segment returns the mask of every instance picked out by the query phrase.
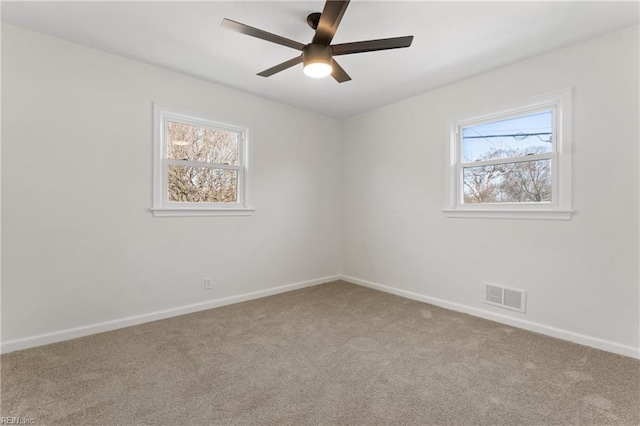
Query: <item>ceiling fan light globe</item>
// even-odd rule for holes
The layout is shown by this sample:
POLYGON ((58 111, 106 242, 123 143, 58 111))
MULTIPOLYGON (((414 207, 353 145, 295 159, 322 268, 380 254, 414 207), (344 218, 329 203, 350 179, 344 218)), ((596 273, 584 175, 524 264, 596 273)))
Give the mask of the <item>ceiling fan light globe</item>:
POLYGON ((332 73, 332 66, 325 62, 312 62, 314 63, 309 63, 304 66, 303 70, 306 75, 313 78, 322 78, 327 76, 332 73))

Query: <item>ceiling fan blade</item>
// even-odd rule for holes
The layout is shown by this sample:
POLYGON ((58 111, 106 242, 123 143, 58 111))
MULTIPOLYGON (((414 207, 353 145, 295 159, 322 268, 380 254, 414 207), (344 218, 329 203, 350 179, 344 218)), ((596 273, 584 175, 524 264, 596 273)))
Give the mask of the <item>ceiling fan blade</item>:
POLYGON ((301 51, 306 46, 303 44, 253 27, 234 21, 225 18, 222 22, 222 27, 229 30, 237 32, 254 37, 271 42, 289 47, 301 51))
POLYGON ((414 36, 405 36, 403 37, 399 37, 364 41, 332 45, 333 53, 334 56, 367 52, 400 48, 405 48, 410 46, 414 36))
POLYGON ((261 72, 256 75, 260 75, 258 76, 268 77, 279 72, 289 68, 302 62, 302 55, 299 56, 294 58, 277 65, 261 72))
POLYGON ((349 0, 341 1, 327 0, 320 17, 312 43, 329 45, 331 42, 335 34, 349 3, 349 0))
POLYGON ((340 83, 351 80, 351 78, 341 66, 334 60, 332 60, 332 77, 339 83, 340 83))

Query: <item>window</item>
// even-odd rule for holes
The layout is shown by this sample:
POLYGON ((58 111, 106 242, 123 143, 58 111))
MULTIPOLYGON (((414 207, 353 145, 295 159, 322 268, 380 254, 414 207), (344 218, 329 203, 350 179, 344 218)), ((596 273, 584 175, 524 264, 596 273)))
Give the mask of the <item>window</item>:
POLYGON ((202 216, 225 215, 245 215, 251 213, 249 194, 249 152, 248 131, 246 127, 216 122, 206 117, 154 104, 154 175, 153 212, 154 216, 202 216))
POLYGON ((447 127, 449 146, 447 153, 447 192, 448 204, 443 211, 447 217, 560 219, 565 220, 571 219, 571 90, 567 89, 479 113, 469 114, 450 120, 447 127))

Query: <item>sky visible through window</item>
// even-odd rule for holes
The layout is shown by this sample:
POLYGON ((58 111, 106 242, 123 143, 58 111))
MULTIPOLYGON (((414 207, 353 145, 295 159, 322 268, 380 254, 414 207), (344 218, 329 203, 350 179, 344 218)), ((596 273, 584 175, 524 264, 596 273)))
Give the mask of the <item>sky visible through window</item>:
POLYGON ((472 162, 482 160, 551 152, 553 147, 552 142, 553 112, 548 110, 523 116, 466 127, 462 128, 462 162, 472 162))

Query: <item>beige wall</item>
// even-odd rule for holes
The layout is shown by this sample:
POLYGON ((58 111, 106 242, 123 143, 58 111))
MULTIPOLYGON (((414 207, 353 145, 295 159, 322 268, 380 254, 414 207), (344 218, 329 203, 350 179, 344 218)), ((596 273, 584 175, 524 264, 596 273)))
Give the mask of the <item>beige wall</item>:
POLYGON ((639 337, 638 212, 638 137, 638 27, 632 27, 498 70, 346 120, 343 133, 343 274, 374 286, 387 285, 389 290, 436 302, 452 308, 566 338, 638 356, 639 337), (571 221, 454 219, 444 217, 445 120, 449 117, 522 99, 573 86, 574 147, 573 156, 573 205, 576 211, 571 221), (482 304, 482 281, 528 290, 528 303, 526 315, 482 304))
POLYGON ((340 122, 193 78, 4 24, 2 30, 2 183, 2 255, 2 342, 59 332, 66 338, 74 336, 64 331, 269 289, 339 274, 339 239, 340 165, 340 122), (152 102, 208 114, 218 120, 243 123, 252 127, 254 216, 247 217, 153 218, 150 212, 152 192, 152 102), (213 277, 214 289, 203 290, 203 277, 213 277))
POLYGON ((239 299, 247 294, 260 295, 287 284, 318 282, 340 274, 359 282, 481 316, 625 354, 639 356, 639 234, 638 27, 629 28, 439 89, 341 122, 196 79, 3 24, 2 37, 2 342, 9 350, 130 324, 133 317, 141 321, 239 299), (573 207, 577 210, 571 221, 448 219, 443 216, 445 127, 447 117, 572 86, 574 91, 573 207), (253 196, 256 213, 251 217, 153 218, 147 209, 151 206, 152 101, 174 106, 253 126, 253 196), (527 314, 505 311, 482 303, 482 280, 528 290, 527 314), (206 292, 201 282, 204 276, 214 277, 214 289, 206 292))

